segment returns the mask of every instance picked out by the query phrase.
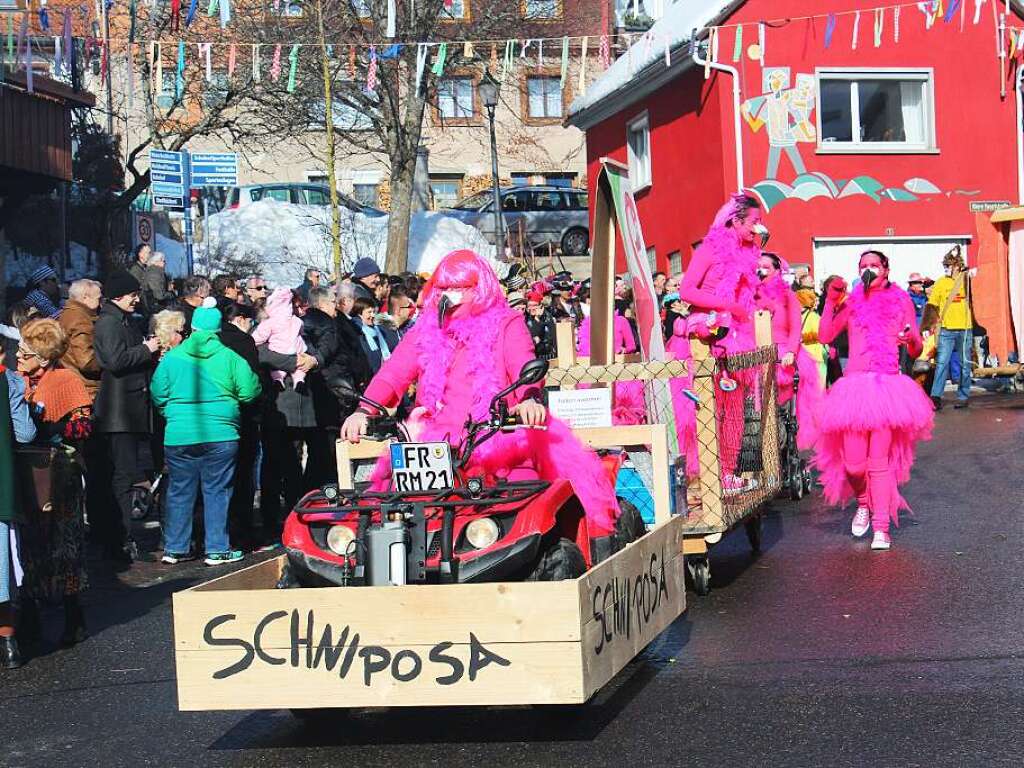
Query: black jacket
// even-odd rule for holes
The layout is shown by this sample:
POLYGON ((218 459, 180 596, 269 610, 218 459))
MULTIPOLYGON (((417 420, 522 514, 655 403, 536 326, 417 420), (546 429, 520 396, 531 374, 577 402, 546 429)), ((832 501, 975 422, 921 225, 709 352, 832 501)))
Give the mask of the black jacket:
POLYGON ((94 407, 94 425, 97 432, 124 432, 151 433, 152 423, 149 390, 149 380, 153 367, 153 355, 143 343, 144 337, 141 331, 130 323, 130 316, 108 301, 101 307, 95 326, 94 346, 97 361, 102 371, 99 388, 94 407))
POLYGON ((343 335, 351 323, 344 318, 344 326, 338 321, 343 318, 333 318, 316 308, 310 308, 303 318, 303 338, 307 346, 307 353, 317 358, 318 366, 307 379, 312 396, 319 426, 338 428, 345 417, 354 410, 357 403, 353 393, 360 391, 365 384, 367 366, 360 352, 353 354, 350 338, 343 335))
POLYGON ((364 298, 372 302, 377 303, 375 292, 369 288, 362 282, 354 279, 353 283, 355 291, 355 299, 364 298))
POLYGON ((526 324, 534 344, 536 356, 542 359, 552 359, 557 356, 557 337, 555 320, 546 309, 538 318, 527 314, 526 324))

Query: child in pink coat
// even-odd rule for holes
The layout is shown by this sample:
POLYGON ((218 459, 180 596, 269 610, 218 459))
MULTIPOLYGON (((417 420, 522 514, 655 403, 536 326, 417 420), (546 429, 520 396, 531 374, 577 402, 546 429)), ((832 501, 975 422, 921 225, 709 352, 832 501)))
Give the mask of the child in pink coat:
MULTIPOLYGON (((306 345, 301 336, 303 325, 301 319, 294 315, 292 301, 292 290, 286 287, 279 287, 273 291, 266 304, 267 317, 260 322, 253 334, 253 339, 257 346, 267 344, 270 350, 278 353, 292 355, 306 352, 306 345)), ((306 373, 298 369, 291 374, 294 388, 304 382, 306 373)), ((285 382, 286 372, 274 370, 270 374, 272 379, 283 387, 285 382)))

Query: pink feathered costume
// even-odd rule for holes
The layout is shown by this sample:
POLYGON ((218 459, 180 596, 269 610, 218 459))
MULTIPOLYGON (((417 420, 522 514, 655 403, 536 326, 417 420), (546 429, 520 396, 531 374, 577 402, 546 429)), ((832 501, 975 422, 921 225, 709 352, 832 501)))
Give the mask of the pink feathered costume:
MULTIPOLYGON (((694 378, 691 364, 685 377, 671 378, 669 385, 675 417, 677 437, 680 450, 686 457, 686 472, 688 477, 693 478, 699 474, 699 462, 698 445, 696 437, 696 403, 684 394, 686 390, 692 390, 694 378)), ((692 363, 692 354, 690 346, 690 331, 687 318, 681 317, 673 322, 673 334, 666 342, 666 352, 673 359, 692 363)))
MULTIPOLYGON (((800 377, 796 413, 798 420, 797 445, 800 450, 806 450, 812 447, 817 431, 815 423, 822 395, 822 387, 816 361, 807 353, 802 344, 801 308, 795 293, 782 279, 780 274, 776 273, 761 283, 756 293, 756 305, 758 309, 770 312, 772 319, 773 340, 777 346, 779 361, 787 354, 794 354, 795 368, 800 377)), ((788 403, 793 397, 794 366, 786 367, 780 364, 776 365, 776 378, 778 389, 777 401, 780 406, 788 403)))
MULTIPOLYGON (((280 287, 273 291, 266 303, 266 317, 259 324, 253 333, 253 339, 257 346, 267 344, 270 350, 282 354, 290 354, 305 353, 307 348, 301 335, 303 326, 302 320, 294 314, 292 302, 294 296, 290 288, 280 287)), ((297 370, 291 374, 294 386, 305 380, 305 371, 297 370)), ((275 370, 270 372, 273 380, 283 384, 287 373, 275 370)))
MULTIPOLYGON (((680 299, 690 305, 692 313, 697 315, 709 312, 730 313, 728 334, 714 344, 711 352, 717 356, 735 354, 752 350, 756 346, 754 333, 755 291, 759 283, 756 271, 761 249, 756 245, 742 243, 730 223, 737 215, 743 195, 734 195, 720 210, 685 274, 680 289, 680 299)), ((743 427, 744 390, 754 383, 745 381, 742 373, 735 377, 741 386, 731 392, 717 391, 716 396, 723 406, 720 421, 720 453, 722 471, 728 475, 733 473, 737 465, 743 427)), ((677 414, 677 420, 686 414, 677 414)))
POLYGON ((819 411, 819 430, 814 464, 820 472, 826 499, 833 504, 844 504, 856 496, 859 506, 870 508, 874 531, 888 532, 890 519, 898 525, 898 511, 909 508, 897 487, 909 480, 917 441, 930 439, 934 416, 931 402, 919 385, 899 371, 899 349, 897 337, 905 326, 910 326, 910 356, 921 353, 913 304, 905 291, 891 284, 866 292, 860 284, 838 310, 832 302, 826 302, 819 330, 821 343, 830 343, 845 329, 849 339, 849 362, 843 376, 826 392, 819 411))
MULTIPOLYGON (((422 315, 365 390, 367 397, 390 407, 395 406, 413 383, 418 382, 415 408, 409 423, 414 439, 424 441, 449 440, 457 444, 465 435, 464 426, 469 415, 478 420, 486 417, 492 397, 517 379, 523 364, 535 357, 532 341, 521 314, 508 307, 493 269, 475 253, 463 249, 445 256, 425 288, 422 315), (442 327, 438 321, 438 304, 443 290, 473 286, 472 304, 446 316, 442 327)), ((596 453, 579 442, 567 426, 548 414, 546 430, 521 430, 497 435, 474 451, 469 474, 485 474, 512 479, 542 478, 549 481, 569 479, 584 508, 592 538, 612 533, 619 513, 613 486, 596 453)), ((388 486, 391 466, 383 458, 375 471, 374 484, 379 489, 388 486)), ((540 390, 535 386, 516 391, 509 399, 511 405, 532 397, 540 401, 540 390)))
MULTIPOLYGON (((618 425, 644 424, 646 420, 646 408, 643 382, 632 381, 613 384, 614 401, 612 416, 613 424, 618 425)), ((628 319, 616 312, 613 317, 613 353, 618 354, 631 354, 637 352, 636 341, 628 319)), ((582 322, 578 332, 577 351, 581 356, 590 356, 591 350, 590 339, 591 317, 587 316, 582 322)), ((587 387, 580 385, 581 389, 587 387)))

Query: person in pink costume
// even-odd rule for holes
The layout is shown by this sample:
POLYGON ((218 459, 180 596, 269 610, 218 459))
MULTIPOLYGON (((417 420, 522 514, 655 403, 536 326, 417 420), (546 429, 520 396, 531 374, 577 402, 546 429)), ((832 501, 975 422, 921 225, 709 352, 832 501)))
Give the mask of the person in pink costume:
POLYGON ((930 400, 913 380, 899 372, 899 347, 906 346, 912 360, 921 354, 922 340, 917 327, 913 305, 906 291, 888 282, 889 260, 878 251, 866 251, 859 260, 861 282, 844 303, 846 284, 840 278, 829 285, 818 337, 827 344, 845 329, 849 339, 849 361, 843 376, 825 394, 819 412, 814 464, 819 471, 826 499, 833 504, 843 504, 856 497, 858 506, 852 522, 852 534, 859 538, 874 528, 872 549, 887 550, 892 545, 889 533, 890 520, 898 525, 898 511, 909 508, 898 489, 909 479, 917 441, 930 439, 934 416, 930 400))
MULTIPOLYGON (((366 397, 388 407, 395 407, 414 382, 418 383, 414 407, 408 425, 413 440, 461 442, 467 418, 485 419, 493 396, 517 379, 524 363, 534 358, 533 344, 522 315, 508 306, 491 265, 472 251, 460 250, 446 255, 423 290, 423 311, 419 319, 367 387, 366 397)), ((569 480, 586 513, 591 538, 612 534, 619 512, 613 484, 594 451, 580 443, 564 423, 549 416, 540 401, 541 385, 518 389, 510 398, 511 412, 527 425, 547 425, 545 430, 528 429, 499 434, 481 445, 473 454, 468 474, 519 479, 569 480)), ((366 432, 368 414, 361 409, 348 418, 342 428, 342 438, 356 443, 366 432)), ((390 484, 390 466, 385 456, 377 465, 372 486, 379 491, 390 484)))
MULTIPOLYGON (((276 288, 267 301, 265 308, 267 315, 259 324, 252 335, 256 346, 267 344, 270 350, 277 353, 291 355, 306 352, 306 345, 301 336, 303 325, 301 319, 294 314, 292 290, 286 287, 276 288)), ((297 369, 291 375, 294 388, 305 381, 305 372, 297 369)), ((287 374, 283 371, 273 370, 270 375, 275 382, 283 386, 287 374)))
POLYGON ((796 414, 798 420, 797 445, 801 451, 812 447, 817 431, 815 422, 823 393, 816 361, 805 350, 802 343, 801 306, 796 295, 782 279, 783 262, 777 255, 765 253, 759 259, 757 272, 761 282, 757 289, 755 300, 757 309, 768 311, 772 318, 772 337, 778 352, 778 363, 776 367, 777 403, 785 406, 793 397, 794 372, 798 373, 800 378, 796 414))
POLYGON ((686 475, 691 479, 699 476, 699 458, 696 434, 696 402, 685 394, 693 388, 692 352, 690 346, 691 331, 688 317, 679 317, 673 323, 672 334, 666 342, 666 352, 670 358, 688 363, 687 376, 671 378, 669 385, 675 417, 676 432, 680 451, 686 456, 686 475))
MULTIPOLYGON (((762 222, 760 205, 756 198, 741 192, 732 195, 719 211, 685 274, 679 291, 680 299, 691 306, 690 332, 699 337, 701 325, 708 331, 714 326, 721 329, 722 337, 713 343, 712 352, 717 356, 731 355, 752 350, 756 347, 754 331, 755 292, 759 282, 756 270, 761 251, 758 242, 768 232, 762 222)), ((744 485, 735 475, 743 429, 744 392, 754 385, 753 378, 742 373, 735 377, 738 387, 731 391, 717 391, 716 396, 722 405, 719 424, 721 469, 726 490, 736 490, 744 485)))
MULTIPOLYGON (((614 399, 612 419, 614 425, 630 425, 646 423, 646 409, 643 382, 632 381, 613 384, 614 399)), ((613 354, 632 354, 637 352, 636 341, 627 318, 617 312, 613 315, 613 354)), ((577 354, 589 357, 591 350, 590 332, 591 328, 591 316, 586 316, 579 329, 577 345, 577 354)), ((580 388, 587 388, 581 384, 580 388)))

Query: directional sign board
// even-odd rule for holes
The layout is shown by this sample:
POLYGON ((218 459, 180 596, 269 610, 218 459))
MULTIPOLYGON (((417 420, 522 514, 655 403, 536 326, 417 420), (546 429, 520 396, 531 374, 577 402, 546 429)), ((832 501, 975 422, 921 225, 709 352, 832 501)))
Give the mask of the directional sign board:
POLYGON ((238 159, 235 153, 201 153, 197 152, 190 155, 191 183, 193 187, 229 187, 238 185, 238 159))
POLYGON ((185 210, 188 192, 187 181, 187 168, 184 153, 159 150, 150 150, 150 159, 151 189, 154 204, 160 207, 177 210, 185 210))

